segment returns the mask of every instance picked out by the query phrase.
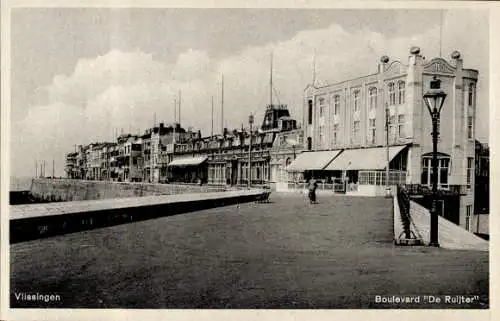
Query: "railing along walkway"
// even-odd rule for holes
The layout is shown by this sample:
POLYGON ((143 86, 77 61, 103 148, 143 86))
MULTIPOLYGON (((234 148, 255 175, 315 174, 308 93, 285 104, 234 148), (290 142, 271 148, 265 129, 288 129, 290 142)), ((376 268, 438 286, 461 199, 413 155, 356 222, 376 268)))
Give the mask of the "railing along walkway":
MULTIPOLYGON (((402 223, 403 231, 398 235, 396 239, 396 243, 402 245, 419 245, 423 244, 423 239, 411 217, 410 212, 410 198, 407 191, 401 186, 397 186, 397 202, 399 206, 399 217, 402 223)), ((397 215, 397 213, 394 214, 397 215)))

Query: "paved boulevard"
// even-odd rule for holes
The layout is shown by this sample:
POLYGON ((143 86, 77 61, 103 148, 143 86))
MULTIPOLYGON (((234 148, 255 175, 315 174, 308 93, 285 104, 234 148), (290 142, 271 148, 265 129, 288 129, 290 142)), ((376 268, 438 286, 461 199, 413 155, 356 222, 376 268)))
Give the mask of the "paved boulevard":
MULTIPOLYGON (((479 294, 483 303, 488 301, 488 252, 456 251, 428 248, 395 248, 392 243, 392 201, 384 198, 359 198, 343 196, 319 196, 319 204, 311 205, 306 202, 303 195, 288 195, 272 194, 270 204, 246 204, 202 211, 11 245, 11 303, 13 307, 31 307, 33 303, 16 301, 14 292, 47 293, 61 294, 61 302, 37 303, 39 307, 156 308, 358 308, 397 307, 375 303, 375 295, 479 294)), ((442 305, 404 304, 398 307, 443 307, 442 305)), ((452 305, 456 308, 467 307, 462 305, 452 305)))

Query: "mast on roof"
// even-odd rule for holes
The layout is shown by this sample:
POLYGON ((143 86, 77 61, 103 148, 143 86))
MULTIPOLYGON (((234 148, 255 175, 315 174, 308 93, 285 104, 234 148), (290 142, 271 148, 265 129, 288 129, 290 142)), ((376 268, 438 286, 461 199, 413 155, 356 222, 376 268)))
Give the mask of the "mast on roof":
POLYGON ((223 134, 224 128, 224 75, 222 72, 221 79, 221 134, 223 134))
POLYGON ((273 72, 273 53, 271 52, 270 69, 270 108, 272 108, 273 100, 273 78, 272 80, 273 72))
POLYGON ((213 95, 211 98, 211 136, 213 136, 214 120, 214 110, 213 99, 213 95))

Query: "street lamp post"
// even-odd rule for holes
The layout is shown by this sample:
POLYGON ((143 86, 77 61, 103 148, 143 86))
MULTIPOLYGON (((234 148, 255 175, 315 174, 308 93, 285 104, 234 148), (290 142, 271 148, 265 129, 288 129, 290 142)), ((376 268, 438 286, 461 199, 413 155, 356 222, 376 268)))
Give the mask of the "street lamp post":
POLYGON ((438 234, 438 216, 436 202, 437 204, 437 191, 438 177, 437 172, 438 168, 437 157, 437 145, 439 133, 438 128, 438 124, 442 107, 447 94, 442 91, 440 85, 441 81, 434 76, 433 80, 430 83, 430 90, 425 93, 423 97, 431 117, 432 121, 432 140, 433 144, 432 169, 432 174, 431 178, 432 182, 432 202, 431 211, 430 234, 430 241, 429 246, 439 247, 438 234))
POLYGON ((390 197, 391 194, 389 184, 390 169, 389 164, 390 166, 389 147, 389 129, 390 129, 389 125, 390 113, 389 108, 387 103, 386 102, 385 111, 385 119, 386 139, 386 175, 385 179, 386 197, 390 197))
POLYGON ((249 145, 248 164, 248 186, 250 189, 251 185, 251 159, 252 141, 252 133, 253 127, 254 117, 251 113, 249 117, 250 133, 249 145))

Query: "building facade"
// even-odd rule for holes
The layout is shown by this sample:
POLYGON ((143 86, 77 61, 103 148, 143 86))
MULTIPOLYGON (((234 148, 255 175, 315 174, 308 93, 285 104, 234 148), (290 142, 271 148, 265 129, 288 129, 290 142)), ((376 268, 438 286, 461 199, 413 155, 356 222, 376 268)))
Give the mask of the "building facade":
POLYGON ((489 214, 489 200, 490 188, 489 184, 490 178, 489 159, 490 157, 489 148, 487 144, 476 141, 475 148, 475 199, 474 214, 489 214))
POLYGON ((454 52, 450 61, 440 58, 427 60, 421 55, 419 47, 412 47, 406 64, 399 61, 390 62, 387 56, 382 57, 376 73, 330 85, 320 87, 308 86, 304 92, 304 108, 303 119, 305 156, 313 159, 316 151, 329 151, 322 162, 315 161, 316 169, 346 180, 354 186, 353 192, 363 193, 377 190, 376 186, 386 186, 385 170, 388 163, 390 168, 389 185, 403 183, 431 187, 432 129, 431 118, 422 96, 429 88, 430 81, 435 77, 441 81, 441 88, 447 95, 441 112, 438 147, 439 156, 438 165, 439 190, 452 190, 460 194, 460 225, 465 226, 466 218, 471 216, 474 205, 474 189, 476 90, 478 70, 464 69, 460 53, 454 52))
POLYGON ((271 176, 270 180, 272 188, 278 190, 286 190, 288 182, 293 181, 302 180, 304 176, 299 173, 286 171, 289 165, 301 154, 304 148, 304 130, 299 128, 287 131, 283 131, 277 134, 271 149, 271 176))
POLYGON ((247 185, 250 178, 252 184, 269 184, 271 180, 271 164, 273 143, 279 134, 295 130, 297 126, 296 121, 290 117, 289 111, 286 105, 269 104, 266 108, 265 114, 261 125, 251 132, 249 128, 235 129, 231 131, 224 129, 222 134, 206 137, 201 137, 201 132, 197 135, 188 137, 186 141, 168 146, 163 158, 168 168, 168 181, 198 182, 220 185, 247 185))

